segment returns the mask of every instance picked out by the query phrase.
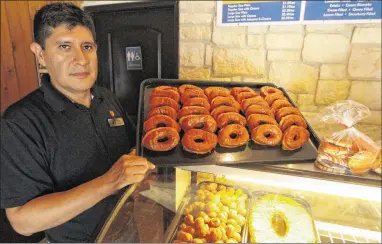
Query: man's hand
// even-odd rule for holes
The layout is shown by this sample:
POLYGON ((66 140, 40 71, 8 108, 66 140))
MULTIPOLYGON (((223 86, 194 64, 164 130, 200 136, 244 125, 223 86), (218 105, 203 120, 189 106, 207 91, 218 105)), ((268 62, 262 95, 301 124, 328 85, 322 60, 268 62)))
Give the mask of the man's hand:
POLYGON ((112 188, 116 191, 128 185, 136 183, 142 181, 146 173, 149 169, 153 169, 156 167, 144 158, 139 156, 135 156, 135 150, 132 150, 129 155, 122 155, 119 159, 106 174, 103 175, 103 177, 107 183, 112 185, 112 188))

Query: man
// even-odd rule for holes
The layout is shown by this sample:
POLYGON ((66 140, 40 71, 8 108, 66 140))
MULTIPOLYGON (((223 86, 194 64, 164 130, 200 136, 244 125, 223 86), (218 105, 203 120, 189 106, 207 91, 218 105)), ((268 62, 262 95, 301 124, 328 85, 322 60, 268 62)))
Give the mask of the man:
POLYGON ((134 145, 135 135, 127 117, 117 98, 112 92, 94 85, 98 70, 94 26, 90 16, 74 5, 66 3, 55 3, 42 7, 36 14, 34 20, 34 41, 30 46, 40 64, 47 67, 49 76, 42 80, 42 86, 7 109, 1 121, 1 208, 6 210, 7 217, 15 230, 22 235, 30 235, 37 232, 44 231, 49 242, 83 242, 94 241, 97 234, 118 199, 115 193, 126 186, 141 181, 148 170, 155 168, 145 159, 128 153, 134 145))

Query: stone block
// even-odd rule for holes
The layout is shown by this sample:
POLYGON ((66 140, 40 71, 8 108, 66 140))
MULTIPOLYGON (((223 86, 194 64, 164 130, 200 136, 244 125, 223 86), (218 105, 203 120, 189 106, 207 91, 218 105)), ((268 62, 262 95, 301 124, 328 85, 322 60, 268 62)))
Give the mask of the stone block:
POLYGON ((320 79, 325 79, 342 80, 342 79, 346 78, 347 74, 346 65, 340 64, 322 64, 320 70, 320 79))
POLYGON ((213 47, 210 45, 206 45, 205 63, 205 65, 211 66, 212 64, 212 59, 213 47))
POLYGON ((202 67, 204 64, 205 44, 201 43, 193 43, 195 42, 190 43, 186 43, 182 42, 180 45, 180 49, 179 53, 180 57, 180 66, 187 66, 202 67))
POLYGON ((301 34, 291 34, 287 33, 279 34, 273 33, 269 33, 267 34, 266 35, 266 48, 269 49, 287 49, 285 50, 294 49, 301 49, 303 42, 303 35, 301 34))
POLYGON ((297 104, 298 100, 298 94, 296 94, 292 92, 288 92, 290 91, 286 92, 288 93, 288 95, 292 101, 296 104, 297 104))
POLYGON ((362 104, 368 107, 369 109, 374 110, 381 110, 381 81, 353 81, 351 85, 350 93, 348 99, 353 100, 362 104))
POLYGON ((274 33, 303 33, 304 31, 304 25, 301 25, 295 24, 293 25, 271 25, 269 29, 269 32, 274 33))
POLYGON ((299 61, 300 59, 300 51, 290 51, 274 50, 270 50, 268 51, 267 60, 270 61, 299 61))
POLYGON ((311 33, 306 35, 302 54, 303 60, 307 62, 330 63, 345 63, 348 57, 350 49, 350 39, 342 35, 336 34, 317 34, 311 33))
POLYGON ((367 47, 357 46, 353 47, 349 61, 348 70, 349 75, 353 78, 368 79, 376 79, 381 80, 381 48, 367 47))
POLYGON ((317 112, 318 110, 318 106, 312 105, 298 105, 299 110, 303 112, 317 112))
POLYGON ((312 24, 310 25, 306 25, 306 31, 309 33, 328 33, 326 34, 335 33, 342 34, 350 38, 353 30, 354 26, 353 24, 312 24))
POLYGON ((258 35, 248 35, 248 46, 255 48, 259 48, 264 47, 264 35, 260 34, 256 34, 258 35))
POLYGON ((210 68, 186 68, 183 67, 179 68, 179 79, 190 80, 209 80, 211 73, 210 68))
POLYGON ((364 124, 372 124, 381 125, 382 123, 381 124, 382 115, 380 110, 370 110, 371 113, 370 116, 369 116, 362 120, 360 122, 364 124))
POLYGON ((254 76, 259 75, 263 75, 265 70, 265 51, 260 49, 233 49, 219 48, 215 48, 213 52, 213 63, 212 61, 213 69, 213 73, 220 76, 233 75, 249 75, 254 76))
POLYGON ((248 33, 252 33, 256 34, 267 33, 269 28, 269 26, 263 25, 259 25, 257 26, 248 26, 248 33))
POLYGON ((242 77, 242 81, 245 82, 253 82, 262 83, 266 83, 268 82, 266 77, 251 77, 245 76, 247 77, 242 77))
POLYGON ((212 13, 183 13, 179 16, 179 20, 180 24, 211 24, 213 19, 213 17, 212 13))
POLYGON ((240 82, 242 81, 242 77, 240 76, 235 76, 231 78, 231 81, 235 81, 240 82))
POLYGON ((356 27, 353 33, 352 43, 355 44, 381 44, 381 28, 362 28, 356 27))
POLYGON ((314 105, 314 95, 312 94, 298 94, 298 99, 297 101, 299 105, 314 105))
POLYGON ((314 94, 318 77, 318 68, 314 66, 309 65, 300 63, 281 63, 275 62, 270 65, 269 82, 277 84, 285 89, 294 93, 305 93, 314 94))
POLYGON ((214 13, 216 1, 179 1, 180 16, 181 15, 184 13, 197 13, 195 14, 204 13, 214 13))
POLYGON ((216 29, 215 27, 212 36, 212 42, 218 45, 226 45, 233 46, 242 47, 246 46, 246 36, 245 27, 217 27, 216 29))
POLYGON ((349 89, 351 85, 351 82, 347 80, 319 80, 318 83, 316 96, 315 100, 316 104, 324 105, 328 105, 340 100, 346 100, 348 97, 349 93, 349 89))
POLYGON ((217 81, 227 82, 231 81, 231 77, 212 77, 208 80, 217 81))
POLYGON ((207 41, 211 40, 211 26, 201 25, 199 26, 181 26, 179 30, 180 32, 180 40, 203 40, 207 41))
POLYGON ((355 125, 355 129, 356 128, 361 132, 365 134, 373 140, 374 142, 381 141, 382 129, 381 125, 375 125, 360 123, 359 123, 355 125))

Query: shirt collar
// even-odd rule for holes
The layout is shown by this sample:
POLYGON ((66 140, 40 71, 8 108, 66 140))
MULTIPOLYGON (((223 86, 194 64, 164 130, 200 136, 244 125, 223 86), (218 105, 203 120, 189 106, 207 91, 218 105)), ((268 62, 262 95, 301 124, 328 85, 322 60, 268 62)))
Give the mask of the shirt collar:
MULTIPOLYGON (((56 112, 60 112, 63 111, 76 104, 76 103, 72 101, 61 93, 51 84, 49 75, 45 74, 42 76, 41 83, 41 89, 44 93, 44 99, 56 112)), ((99 100, 103 98, 99 92, 97 86, 95 85, 91 88, 92 100, 92 104, 95 99, 99 100)))

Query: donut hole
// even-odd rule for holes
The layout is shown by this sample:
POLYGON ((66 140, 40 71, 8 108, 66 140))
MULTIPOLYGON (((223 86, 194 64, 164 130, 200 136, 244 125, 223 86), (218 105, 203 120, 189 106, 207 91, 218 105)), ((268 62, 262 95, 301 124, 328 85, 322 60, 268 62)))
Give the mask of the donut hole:
POLYGON ((289 229, 288 226, 286 218, 284 214, 280 212, 278 212, 274 214, 271 220, 271 224, 276 234, 282 237, 286 235, 287 234, 289 229))
POLYGON ((167 124, 162 122, 163 123, 158 123, 156 127, 156 128, 163 127, 167 127, 167 124))
POLYGON ((166 136, 164 136, 157 139, 158 144, 159 143, 162 143, 167 141, 168 140, 170 139, 166 136))
POLYGON ((235 124, 238 122, 234 120, 229 120, 227 123, 227 125, 235 124))
POLYGON ((199 123, 197 124, 192 128, 196 129, 200 129, 204 128, 204 123, 199 123))
POLYGON ((267 132, 263 135, 267 138, 268 138, 272 137, 272 133, 268 132, 267 132))
POLYGON ((238 134, 236 133, 232 133, 229 135, 231 139, 234 139, 238 137, 238 134))
POLYGON ((204 141, 204 139, 202 138, 201 138, 194 139, 194 142, 197 143, 203 143, 204 141))

